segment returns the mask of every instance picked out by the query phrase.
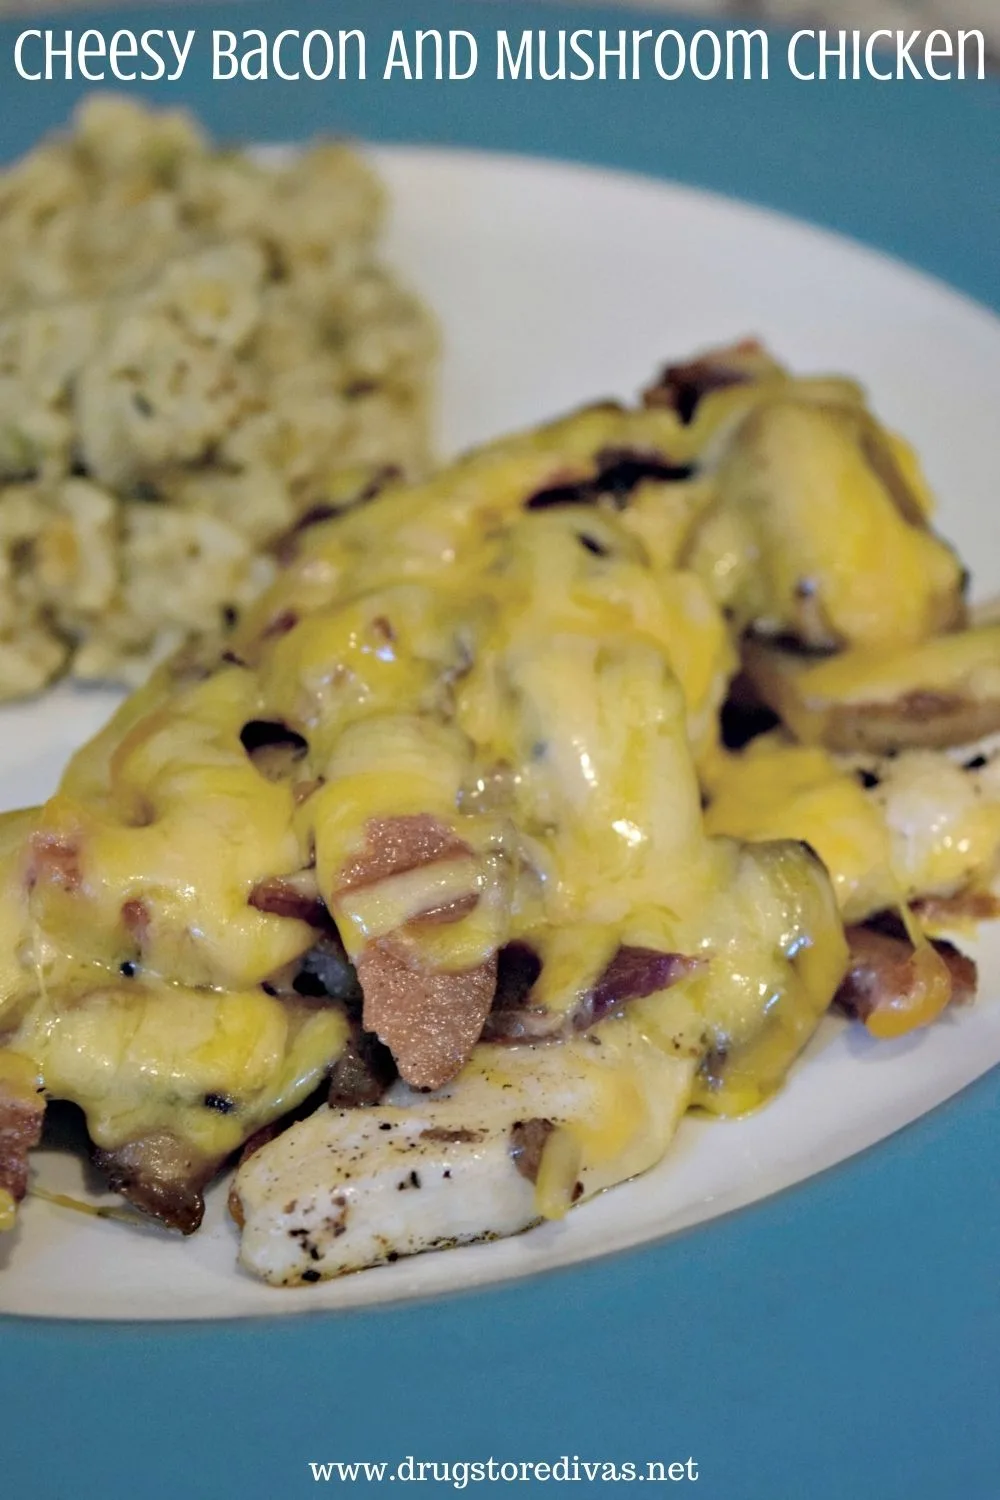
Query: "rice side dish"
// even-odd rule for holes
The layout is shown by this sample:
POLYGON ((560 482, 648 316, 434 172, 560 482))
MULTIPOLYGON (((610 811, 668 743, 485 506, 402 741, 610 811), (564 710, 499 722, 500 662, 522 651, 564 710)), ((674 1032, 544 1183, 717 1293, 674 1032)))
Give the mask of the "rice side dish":
POLYGON ((433 320, 378 257, 385 196, 368 165, 344 145, 324 141, 278 165, 212 145, 185 113, 150 111, 125 98, 97 95, 81 106, 70 134, 49 139, 0 175, 0 700, 33 694, 60 676, 132 683, 187 640, 235 620, 273 573, 272 543, 305 516, 352 503, 389 471, 418 474, 427 466, 437 348, 433 320))

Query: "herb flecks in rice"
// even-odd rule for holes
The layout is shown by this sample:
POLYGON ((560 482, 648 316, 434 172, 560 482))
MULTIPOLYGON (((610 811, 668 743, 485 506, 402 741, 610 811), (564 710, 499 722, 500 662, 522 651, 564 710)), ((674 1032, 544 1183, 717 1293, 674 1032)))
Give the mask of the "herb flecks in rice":
POLYGON ((319 143, 282 166, 262 165, 241 153, 213 149, 187 115, 148 111, 125 99, 97 96, 82 107, 71 134, 44 142, 0 178, 0 699, 33 693, 64 672, 81 679, 138 680, 153 661, 239 612, 272 576, 271 542, 316 506, 350 500, 388 465, 414 474, 426 464, 429 396, 436 359, 435 335, 427 314, 378 260, 383 194, 368 166, 342 144, 319 143))

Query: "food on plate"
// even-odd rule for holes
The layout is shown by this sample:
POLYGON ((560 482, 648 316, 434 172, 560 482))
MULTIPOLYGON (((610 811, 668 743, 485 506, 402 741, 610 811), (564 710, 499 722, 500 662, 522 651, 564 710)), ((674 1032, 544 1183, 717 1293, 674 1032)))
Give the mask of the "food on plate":
POLYGON ((971 742, 1000 731, 1000 622, 942 633, 913 646, 877 652, 849 650, 816 659, 760 641, 748 641, 743 652, 744 670, 758 694, 804 744, 823 744, 833 750, 882 753, 917 748, 940 748, 971 742))
POLYGON ((15 1222, 17 1206, 27 1191, 29 1169, 28 1152, 40 1143, 45 1107, 38 1070, 32 1060, 23 1054, 0 1050, 0 1231, 10 1230, 15 1222))
POLYGON ((864 1022, 872 1036, 886 1039, 901 1036, 936 1019, 948 1004, 961 1005, 969 1003, 975 996, 977 978, 976 965, 950 942, 935 940, 925 947, 912 944, 906 922, 887 912, 871 922, 847 929, 851 955, 850 966, 834 1002, 847 1014, 864 1022))
POLYGON ((212 147, 190 117, 147 110, 128 99, 96 95, 81 106, 71 134, 51 138, 0 175, 0 700, 34 693, 58 676, 138 682, 157 658, 240 611, 274 573, 269 544, 306 512, 358 496, 387 465, 415 473, 426 467, 437 342, 429 316, 380 261, 382 190, 367 164, 340 144, 320 143, 285 162, 262 162, 242 152, 212 147))
POLYGON ((911 448, 876 422, 858 385, 837 379, 793 379, 750 344, 721 356, 707 356, 693 366, 669 367, 645 398, 688 419, 689 439, 713 474, 713 497, 688 550, 689 565, 707 579, 738 630, 812 651, 906 647, 963 622, 965 573, 956 555, 930 528, 931 497, 911 448), (879 565, 891 556, 892 568, 879 565))
MULTIPOLYGON (((229 1200, 245 1267, 275 1285, 308 1283, 424 1250, 516 1233, 656 1164, 688 1107, 736 1116, 771 1097, 831 1006, 861 1019, 874 1037, 898 1036, 973 998, 975 964, 923 929, 916 902, 987 891, 1000 845, 1000 787, 995 753, 887 743, 861 753, 798 738, 754 653, 781 651, 860 685, 845 698, 860 723, 870 702, 951 688, 991 699, 989 650, 967 618, 962 567, 930 527, 930 499, 910 451, 875 422, 854 385, 793 378, 749 343, 667 370, 637 410, 606 403, 473 452, 420 483, 388 482, 335 513, 304 516, 282 539, 278 577, 230 629, 177 653, 74 758, 49 803, 0 821, 0 1056, 45 1096, 79 1104, 107 1179, 133 1203, 186 1232, 198 1226, 206 1182, 241 1149, 229 1200), (829 536, 809 508, 813 427, 851 525, 829 536), (878 589, 887 545, 898 548, 906 587, 878 589), (733 723, 778 724, 736 749, 733 723)), ((22 1125, 3 1185, 11 1203, 22 1193, 31 1125, 22 1125)))
POLYGON ((929 897, 955 897, 958 893, 987 888, 1000 860, 1000 742, 966 746, 950 752, 907 749, 878 756, 835 755, 821 747, 798 744, 781 730, 755 738, 740 754, 724 757, 711 776, 707 824, 711 831, 749 839, 799 837, 808 841, 829 869, 846 921, 857 921, 889 908, 929 897))

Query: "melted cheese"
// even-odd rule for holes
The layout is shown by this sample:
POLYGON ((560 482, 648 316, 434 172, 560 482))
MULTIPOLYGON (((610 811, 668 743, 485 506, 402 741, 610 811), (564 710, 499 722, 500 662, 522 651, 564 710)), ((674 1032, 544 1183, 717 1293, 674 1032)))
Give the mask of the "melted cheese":
POLYGON ((899 887, 892 869, 890 837, 881 813, 853 774, 840 768, 824 750, 787 744, 778 736, 755 740, 744 753, 721 760, 712 784, 712 798, 705 817, 708 831, 747 840, 802 839, 814 849, 830 872, 839 904, 847 921, 855 921, 872 912, 896 905, 899 899, 899 887))
MULTIPOLYGON (((774 590, 757 604, 766 616, 803 566, 828 580, 831 620, 850 637, 908 639, 931 628, 952 581, 952 559, 922 527, 903 521, 853 450, 833 465, 850 503, 838 551, 780 489, 760 530, 740 463, 758 414, 770 411, 759 442, 798 458, 814 433, 813 417, 861 410, 852 388, 806 383, 784 407, 788 378, 774 370, 760 383, 708 397, 687 427, 670 411, 600 407, 475 453, 423 484, 394 488, 300 535, 294 560, 216 654, 169 663, 72 762, 58 792, 42 810, 7 826, 0 928, 1 998, 51 1092, 78 1100, 102 1143, 168 1124, 203 1151, 222 1149, 293 1102, 338 1052, 344 1029, 336 1008, 304 1017, 260 990, 315 941, 310 926, 248 904, 260 883, 311 870, 353 957, 407 916, 471 892, 480 899, 456 920, 414 936, 414 949, 434 969, 469 969, 514 937, 530 942, 544 959, 536 1002, 563 1015, 587 993, 622 944, 693 955, 700 967, 673 992, 634 1003, 646 1048, 672 1058, 681 1034, 688 1064, 710 1057, 696 1098, 725 1114, 753 1106, 774 1090, 828 1003, 847 962, 843 933, 823 869, 796 844, 749 848, 706 835, 699 784, 718 759, 718 710, 738 660, 721 602, 748 598, 747 546, 774 590), (382 818, 427 813, 450 827, 465 850, 449 869, 429 867, 366 893, 340 890, 340 876, 382 818), (611 456, 625 454, 660 465, 702 464, 694 481, 641 480, 631 505, 593 483, 611 456), (283 723, 304 745, 287 774, 263 774, 240 740, 253 721, 283 723), (899 588, 874 588, 865 548, 900 548, 899 588), (241 1118, 207 1119, 202 1096, 222 1090, 241 1100, 241 1118), (709 532, 727 516, 734 542, 731 587, 709 532), (531 506, 536 496, 583 483, 594 502, 531 506), (120 984, 122 963, 140 966, 136 984, 120 984)), ((632 1089, 625 1069, 602 1073, 615 1100, 577 1130, 584 1163, 608 1159, 608 1174, 629 1175, 632 1089)), ((824 844, 843 894, 870 879, 878 832, 840 786, 815 792, 826 834, 848 813, 872 843, 852 867, 824 844)), ((802 838, 803 827, 755 792, 757 815, 712 813, 709 833, 802 838)), ((827 773, 816 767, 796 783, 805 799, 827 773)))
POLYGON ((743 753, 720 758, 715 767, 706 824, 710 832, 750 840, 802 838, 817 852, 829 871, 846 922, 857 922, 880 910, 902 907, 919 896, 949 895, 971 884, 990 882, 1000 862, 1000 781, 991 763, 973 771, 941 752, 915 751, 864 762, 866 789, 851 762, 839 761, 821 748, 793 745, 777 734, 756 739, 743 753))
MULTIPOLYGON (((35 1062, 25 1054, 10 1048, 0 1047, 0 1110, 5 1105, 34 1107, 37 1103, 37 1096, 42 1086, 38 1068, 35 1062)), ((11 1189, 0 1184, 0 1234, 11 1230, 15 1227, 17 1212, 17 1202, 11 1189)))
POLYGON ((280 1002, 261 991, 221 992, 132 983, 92 989, 81 995, 39 1000, 9 1040, 11 1049, 32 1060, 50 1094, 84 1106, 90 1135, 97 1145, 110 1150, 162 1128, 180 1136, 206 1159, 222 1159, 239 1146, 254 1129, 297 1105, 315 1088, 346 1039, 346 1023, 339 1010, 280 1002))
POLYGON ((898 462, 898 452, 862 407, 807 400, 795 389, 761 400, 748 415, 719 463, 716 503, 693 543, 692 561, 740 622, 769 634, 792 633, 816 645, 853 645, 879 648, 916 643, 960 619, 962 576, 959 560, 926 526, 926 488, 921 481, 914 496, 908 479, 914 468, 912 456, 898 462))
POLYGON ((31 982, 25 968, 25 942, 30 923, 25 875, 25 843, 34 826, 36 815, 34 810, 0 815, 0 1037, 10 1024, 16 1008, 23 999, 31 982))

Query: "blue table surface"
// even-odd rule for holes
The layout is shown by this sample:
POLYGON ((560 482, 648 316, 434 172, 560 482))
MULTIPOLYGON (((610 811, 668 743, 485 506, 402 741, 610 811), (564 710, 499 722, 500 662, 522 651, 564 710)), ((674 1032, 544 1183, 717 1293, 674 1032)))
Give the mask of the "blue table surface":
MULTIPOLYGON (((1000 1137, 996 1128, 1000 1075, 996 1069, 960 1096, 868 1153, 762 1204, 660 1245, 510 1287, 400 1308, 239 1324, 147 1326, 0 1321, 0 1495, 36 1500, 285 1497, 316 1492, 308 1462, 335 1459, 595 1460, 697 1460, 701 1500, 996 1500, 1000 1493, 1000 1137)), ((287 139, 335 129, 374 139, 477 146, 628 167, 752 199, 851 234, 934 272, 995 308, 1000 302, 1000 87, 995 83, 796 83, 777 68, 769 82, 499 84, 487 74, 459 83, 212 83, 204 51, 197 49, 183 79, 169 87, 143 86, 144 99, 191 104, 224 137, 287 139)), ((487 40, 496 27, 669 25, 668 19, 578 6, 395 0, 381 4, 249 3, 114 10, 114 27, 365 26, 373 52, 392 26, 465 26, 487 40)), ((96 12, 0 25, 1 156, 12 157, 64 117, 82 90, 76 83, 26 84, 12 70, 12 40, 22 25, 108 25, 109 15, 96 12)), ((453 1489, 429 1480, 419 1493, 453 1489)), ((538 1491, 541 1481, 500 1487, 538 1491)))

